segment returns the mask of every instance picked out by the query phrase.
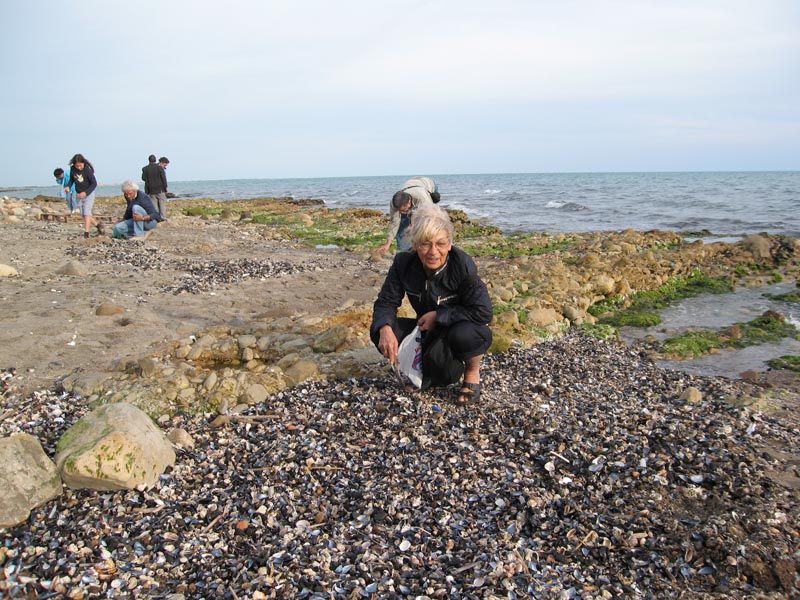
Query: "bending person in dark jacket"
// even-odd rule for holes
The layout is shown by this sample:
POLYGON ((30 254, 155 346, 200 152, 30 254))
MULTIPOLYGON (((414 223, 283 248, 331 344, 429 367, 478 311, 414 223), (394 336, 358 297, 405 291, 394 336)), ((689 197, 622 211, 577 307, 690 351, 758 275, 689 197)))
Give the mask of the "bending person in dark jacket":
POLYGON ((112 234, 116 238, 130 238, 144 240, 148 232, 156 227, 162 219, 157 209, 147 194, 139 190, 138 185, 129 179, 120 186, 127 203, 127 207, 122 221, 114 226, 112 234))
POLYGON ((372 324, 370 329, 371 339, 378 349, 393 365, 396 361, 400 341, 418 325, 422 331, 440 330, 456 359, 463 361, 465 366, 464 377, 456 402, 463 404, 480 398, 480 367, 483 356, 491 344, 492 334, 488 324, 493 315, 492 305, 485 285, 478 275, 476 265, 471 257, 453 245, 454 229, 446 211, 434 204, 418 209, 411 225, 410 234, 413 251, 397 253, 374 306, 372 324), (397 312, 406 295, 416 314, 416 319, 397 318, 397 312))

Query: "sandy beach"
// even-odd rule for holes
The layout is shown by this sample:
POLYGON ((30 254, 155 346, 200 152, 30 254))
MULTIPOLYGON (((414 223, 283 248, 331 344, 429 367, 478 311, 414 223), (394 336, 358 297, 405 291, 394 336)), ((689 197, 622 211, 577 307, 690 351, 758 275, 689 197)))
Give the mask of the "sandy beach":
MULTIPOLYGON (((757 382, 698 377, 656 369, 642 352, 573 332, 542 344, 489 357, 482 406, 454 408, 447 389, 406 397, 380 364, 367 376, 301 382, 255 403, 242 415, 269 416, 269 420, 233 421, 221 429, 208 426, 214 414, 181 410, 160 420, 165 429, 184 427, 195 437, 195 450, 182 454, 156 490, 107 494, 70 490, 33 513, 28 523, 2 532, 5 589, 19 597, 320 598, 613 598, 791 598, 797 595, 800 491, 797 376, 766 374, 757 382), (683 395, 689 386, 700 390, 704 401, 690 404, 683 395)), ((145 242, 120 242, 97 236, 84 241, 80 223, 24 218, 0 225, 0 263, 14 267, 19 274, 0 279, 2 318, 0 367, 17 369, 4 388, 3 435, 22 430, 38 435, 49 454, 63 431, 89 408, 86 397, 57 391, 59 382, 75 374, 119 372, 121 363, 147 357, 167 360, 185 340, 285 323, 299 331, 338 320, 349 324, 351 351, 370 351, 363 326, 390 262, 365 251, 313 247, 276 234, 271 226, 245 226, 233 219, 187 217, 172 202, 170 219, 145 242)), ((509 262, 486 258, 478 262, 498 288, 509 262)), ((104 205, 99 212, 113 218, 120 206, 104 205)))
MULTIPOLYGON (((29 390, 51 386, 54 380, 78 369, 91 371, 108 369, 115 360, 160 351, 172 341, 214 327, 254 321, 269 322, 281 317, 329 313, 348 303, 365 307, 373 302, 389 262, 368 262, 347 252, 328 249, 323 252, 285 239, 275 240, 231 222, 184 217, 176 211, 168 222, 159 226, 147 242, 125 244, 102 237, 82 238, 82 224, 74 217, 68 222, 26 220, 17 225, 3 225, 1 263, 15 266, 20 276, 0 279, 0 303, 3 313, 3 343, 0 349, 0 365, 17 368, 20 384, 29 390), (304 267, 285 277, 270 279, 238 273, 233 283, 226 283, 224 269, 218 268, 218 286, 195 284, 195 293, 176 293, 187 276, 187 263, 240 263, 247 260, 276 263, 287 272, 295 265, 304 267), (124 312, 99 318, 95 312, 102 304, 113 304, 124 312), (70 263, 79 263, 82 270, 78 276, 58 273, 70 263)), ((123 211, 108 205, 99 210, 111 221, 123 211)))

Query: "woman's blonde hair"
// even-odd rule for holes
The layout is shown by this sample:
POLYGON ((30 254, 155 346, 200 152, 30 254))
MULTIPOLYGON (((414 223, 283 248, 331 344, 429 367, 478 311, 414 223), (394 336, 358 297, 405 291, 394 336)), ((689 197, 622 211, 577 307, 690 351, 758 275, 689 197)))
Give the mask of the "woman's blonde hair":
POLYGON ((440 232, 444 231, 447 235, 448 241, 452 243, 454 240, 454 228, 446 210, 436 205, 426 205, 413 211, 410 228, 410 240, 413 246, 419 243, 433 240, 440 232))

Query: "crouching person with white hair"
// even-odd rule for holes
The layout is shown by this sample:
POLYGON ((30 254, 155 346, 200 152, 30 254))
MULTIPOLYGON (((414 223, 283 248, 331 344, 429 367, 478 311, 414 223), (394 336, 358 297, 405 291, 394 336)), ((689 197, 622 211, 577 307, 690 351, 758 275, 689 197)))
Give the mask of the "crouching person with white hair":
POLYGON ((130 180, 122 183, 121 188, 127 203, 127 207, 122 221, 114 226, 111 236, 118 238, 144 240, 162 219, 159 212, 148 195, 141 191, 138 185, 130 180))

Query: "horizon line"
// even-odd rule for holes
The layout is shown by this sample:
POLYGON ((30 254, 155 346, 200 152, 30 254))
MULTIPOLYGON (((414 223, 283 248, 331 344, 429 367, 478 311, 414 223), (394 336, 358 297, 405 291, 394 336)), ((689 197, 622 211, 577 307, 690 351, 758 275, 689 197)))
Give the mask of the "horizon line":
MULTIPOLYGON (((241 177, 222 179, 189 179, 170 181, 175 184, 184 183, 230 181, 254 181, 263 180, 270 181, 293 180, 328 179, 377 178, 385 178, 422 176, 437 177, 499 175, 582 175, 627 174, 664 174, 679 173, 683 174, 738 173, 799 173, 800 169, 755 169, 751 170, 679 170, 649 171, 645 170, 619 171, 551 171, 547 172, 525 171, 513 172, 435 173, 424 175, 393 174, 371 175, 354 175, 287 177, 241 177)), ((0 193, 27 190, 35 188, 53 187, 59 184, 53 183, 41 185, 34 184, 9 186, 5 185, 0 186, 0 193)), ((119 186, 121 182, 103 183, 98 183, 98 187, 104 187, 119 186)))

